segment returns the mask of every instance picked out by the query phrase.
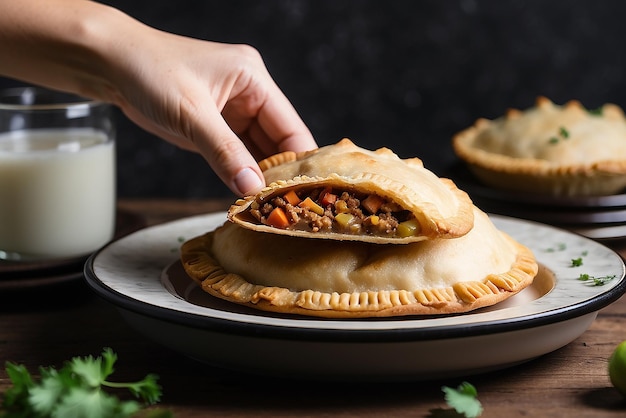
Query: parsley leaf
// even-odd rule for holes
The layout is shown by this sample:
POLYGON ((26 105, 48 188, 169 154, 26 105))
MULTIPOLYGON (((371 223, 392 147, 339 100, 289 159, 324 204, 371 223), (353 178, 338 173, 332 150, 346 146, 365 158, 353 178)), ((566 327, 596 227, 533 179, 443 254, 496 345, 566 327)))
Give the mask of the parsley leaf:
MULTIPOLYGON (((52 413, 57 403, 62 397, 66 388, 74 386, 74 382, 65 379, 66 375, 62 377, 55 369, 42 369, 41 372, 42 375, 40 384, 32 386, 27 400, 34 410, 45 416, 52 413)), ((61 373, 66 373, 66 370, 61 373)))
MULTIPOLYGON (((150 374, 140 381, 128 383, 111 382, 107 378, 113 373, 117 355, 109 348, 105 348, 101 357, 74 357, 59 370, 52 367, 40 368, 40 380, 36 382, 24 366, 7 362, 6 369, 13 386, 6 391, 0 409, 0 416, 5 417, 23 416, 27 417, 34 416, 43 418, 52 417, 89 417, 94 418, 129 417, 140 411, 145 404, 153 404, 159 401, 161 394, 161 389, 157 382, 158 376, 150 374), (104 391, 105 387, 127 389, 134 396, 142 401, 144 405, 134 400, 124 401, 104 391)), ((169 412, 162 412, 160 416, 170 416, 169 412)))
POLYGON ((465 415, 468 418, 475 418, 481 415, 483 411, 482 405, 477 398, 477 391, 474 386, 467 382, 463 382, 455 389, 446 386, 442 386, 442 390, 445 394, 445 399, 449 406, 455 409, 457 413, 465 415))

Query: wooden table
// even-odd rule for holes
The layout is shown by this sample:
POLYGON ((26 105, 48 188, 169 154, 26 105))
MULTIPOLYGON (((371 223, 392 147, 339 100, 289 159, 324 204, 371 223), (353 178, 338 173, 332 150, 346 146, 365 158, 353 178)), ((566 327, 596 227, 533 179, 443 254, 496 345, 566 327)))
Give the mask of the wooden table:
MULTIPOLYGON (((463 379, 406 383, 342 383, 297 381, 247 375, 208 367, 155 344, 138 334, 123 321, 114 306, 100 299, 80 280, 66 285, 0 295, 0 360, 22 363, 35 372, 40 364, 60 366, 65 360, 77 355, 99 355, 103 347, 112 347, 119 357, 114 378, 119 379, 138 379, 152 372, 157 373, 164 392, 161 406, 168 408, 179 417, 454 417, 444 400, 441 385, 457 386, 463 379)), ((607 372, 607 360, 615 346, 626 338, 626 296, 601 311, 592 326, 580 337, 565 347, 528 363, 498 372, 465 378, 476 387, 485 410, 483 417, 626 417, 626 402, 611 385, 607 372)), ((192 215, 225 209, 230 201, 200 201, 122 200, 119 204, 120 210, 139 216, 147 226, 192 215)), ((10 385, 5 371, 0 370, 0 393, 10 385)), ((617 249, 621 254, 626 254, 625 246, 617 249)))

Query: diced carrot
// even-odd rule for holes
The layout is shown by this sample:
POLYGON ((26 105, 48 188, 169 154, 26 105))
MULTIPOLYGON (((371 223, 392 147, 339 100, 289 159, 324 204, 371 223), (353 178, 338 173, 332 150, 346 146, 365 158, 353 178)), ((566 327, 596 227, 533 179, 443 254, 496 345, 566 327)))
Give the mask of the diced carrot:
POLYGON ((320 202, 323 206, 332 205, 335 203, 338 197, 337 195, 332 193, 332 189, 330 187, 325 189, 324 189, 320 196, 320 202))
POLYGON ((285 194, 284 197, 285 200, 292 205, 298 205, 299 202, 300 204, 301 199, 299 198, 294 190, 291 190, 285 194))
POLYGON ((279 207, 275 207, 270 213, 267 219, 267 223, 272 226, 277 228, 286 229, 290 224, 290 223, 283 209, 279 207))
POLYGON ((306 199, 301 202, 300 202, 298 206, 306 208, 319 215, 323 215, 324 214, 324 210, 321 206, 316 203, 309 197, 306 198, 306 199))
POLYGON ((380 208, 384 202, 384 198, 374 194, 372 194, 367 197, 361 202, 361 206, 365 209, 370 213, 373 214, 377 213, 380 208))

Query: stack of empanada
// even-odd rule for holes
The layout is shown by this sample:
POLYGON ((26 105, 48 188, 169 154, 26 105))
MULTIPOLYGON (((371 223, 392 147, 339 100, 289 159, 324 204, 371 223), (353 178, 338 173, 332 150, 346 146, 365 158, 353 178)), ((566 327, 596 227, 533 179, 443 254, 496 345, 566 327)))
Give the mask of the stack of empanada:
POLYGON ((260 162, 269 186, 256 195, 239 200, 229 210, 227 222, 219 228, 184 243, 181 252, 182 263, 187 272, 206 292, 223 299, 267 311, 325 317, 372 317, 459 313, 494 304, 515 294, 532 283, 538 268, 535 258, 530 250, 496 228, 485 214, 473 205, 467 194, 457 188, 451 180, 441 178, 424 168, 420 159, 401 159, 388 149, 365 150, 345 139, 336 144, 305 153, 282 153, 260 162))

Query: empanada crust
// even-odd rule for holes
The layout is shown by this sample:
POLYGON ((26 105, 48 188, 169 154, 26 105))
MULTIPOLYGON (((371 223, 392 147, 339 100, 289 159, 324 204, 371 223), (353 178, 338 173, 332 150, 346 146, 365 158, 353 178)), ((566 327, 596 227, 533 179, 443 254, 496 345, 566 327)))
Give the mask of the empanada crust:
POLYGON ((472 228, 473 222, 472 202, 467 194, 458 188, 451 180, 440 178, 425 168, 419 158, 401 159, 389 149, 383 148, 373 151, 366 150, 357 146, 348 139, 344 139, 336 144, 303 153, 286 152, 271 157, 259 163, 269 184, 259 194, 238 200, 228 211, 229 219, 245 228, 257 231, 306 238, 318 238, 336 240, 348 240, 377 243, 392 243, 401 244, 435 238, 454 238, 464 235, 472 228), (360 192, 377 194, 397 203, 413 214, 420 224, 420 234, 401 238, 363 234, 348 234, 329 231, 315 232, 278 228, 262 224, 247 214, 253 202, 262 202, 291 189, 301 189, 313 186, 355 190, 360 192))

